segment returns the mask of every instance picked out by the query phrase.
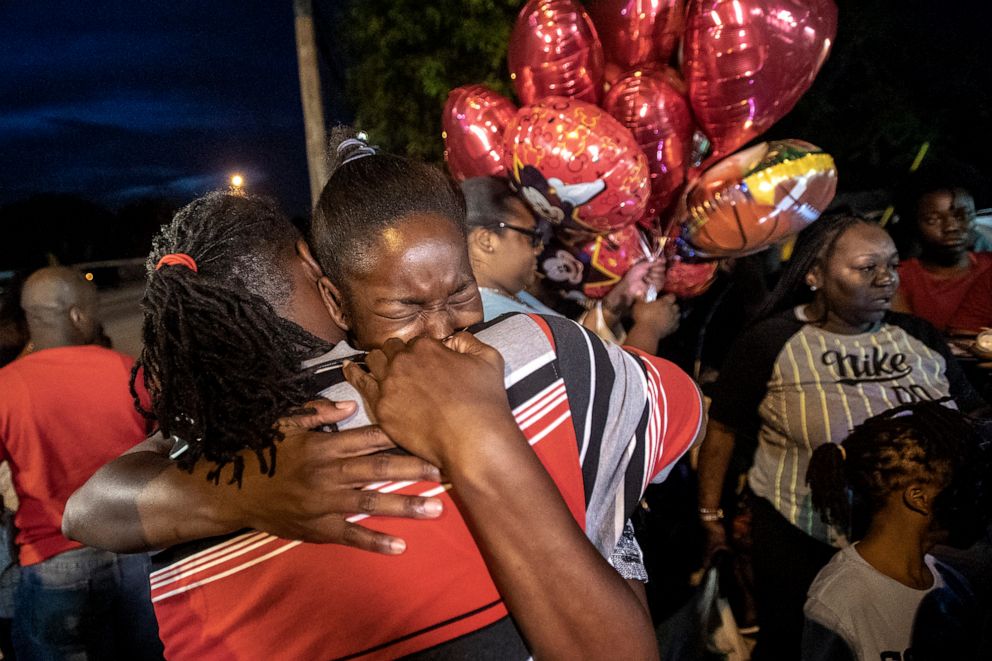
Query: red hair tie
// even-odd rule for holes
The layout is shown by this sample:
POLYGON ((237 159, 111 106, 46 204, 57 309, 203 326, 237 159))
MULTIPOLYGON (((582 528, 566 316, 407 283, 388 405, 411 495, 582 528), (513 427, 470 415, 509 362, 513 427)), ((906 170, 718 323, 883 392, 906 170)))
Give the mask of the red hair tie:
POLYGON ((197 273, 197 266, 193 258, 187 254, 183 253, 171 253, 163 256, 156 265, 156 271, 160 269, 164 266, 183 266, 197 273))

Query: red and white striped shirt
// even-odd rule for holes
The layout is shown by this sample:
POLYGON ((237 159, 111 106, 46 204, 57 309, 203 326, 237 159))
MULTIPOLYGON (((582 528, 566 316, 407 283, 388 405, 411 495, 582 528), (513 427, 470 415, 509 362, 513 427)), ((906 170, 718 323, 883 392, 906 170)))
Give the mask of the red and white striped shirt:
MULTIPOLYGON (((432 521, 354 516, 369 527, 405 538, 408 550, 400 556, 377 555, 343 546, 306 544, 251 531, 169 550, 156 558, 157 568, 151 575, 152 598, 169 659, 379 659, 427 653, 433 658, 526 658, 528 653, 509 617, 477 547, 449 494, 437 483, 403 482, 368 485, 382 492, 439 496, 445 503, 444 515, 432 521)), ((649 481, 664 476, 695 439, 702 421, 701 397, 694 383, 672 363, 607 344, 571 321, 533 315, 512 315, 498 319, 475 334, 504 355, 508 397, 518 424, 558 487, 571 512, 603 555, 608 557, 649 481)), ((320 393, 334 400, 360 399, 340 375, 342 359, 356 352, 341 344, 333 352, 307 364, 328 386, 320 393)), ((350 428, 368 422, 363 410, 347 422, 350 428)))

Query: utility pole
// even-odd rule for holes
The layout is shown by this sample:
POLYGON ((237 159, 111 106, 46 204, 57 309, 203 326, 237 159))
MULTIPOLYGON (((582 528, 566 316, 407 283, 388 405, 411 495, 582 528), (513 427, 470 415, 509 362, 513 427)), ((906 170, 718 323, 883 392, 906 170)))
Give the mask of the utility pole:
POLYGON ((312 204, 315 205, 328 178, 326 163, 326 133, 316 52, 311 0, 294 0, 295 30, 302 103, 304 116, 307 157, 312 204))

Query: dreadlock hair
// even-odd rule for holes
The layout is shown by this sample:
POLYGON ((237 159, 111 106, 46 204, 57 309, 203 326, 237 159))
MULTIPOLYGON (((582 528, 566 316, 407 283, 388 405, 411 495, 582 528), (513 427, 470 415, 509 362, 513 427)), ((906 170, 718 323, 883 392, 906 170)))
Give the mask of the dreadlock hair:
POLYGON ((882 507, 889 493, 905 489, 911 482, 934 483, 943 489, 934 504, 934 518, 938 525, 951 532, 953 538, 966 545, 981 533, 988 518, 988 508, 981 503, 985 499, 984 484, 988 477, 988 452, 977 426, 965 415, 942 404, 941 400, 919 402, 896 407, 866 420, 855 428, 840 445, 827 443, 816 448, 811 457, 806 475, 814 508, 819 511, 824 522, 849 531, 852 539, 863 538, 873 515, 882 507))
POLYGON ((448 219, 462 235, 466 234, 466 212, 464 199, 458 187, 448 175, 434 166, 393 155, 382 153, 367 145, 351 128, 339 126, 332 130, 328 154, 330 177, 315 207, 309 238, 315 257, 330 280, 340 287, 347 287, 351 277, 371 265, 376 258, 376 248, 383 232, 415 214, 430 214, 448 219))
POLYGON ((300 360, 328 347, 325 343, 275 312, 292 295, 292 279, 285 266, 300 234, 271 201, 257 196, 215 191, 188 204, 156 235, 147 263, 148 280, 143 302, 143 349, 132 373, 131 391, 139 410, 157 420, 163 434, 185 443, 188 447, 178 458, 179 466, 190 471, 200 458, 216 464, 207 477, 216 482, 226 464, 233 464, 232 483, 240 484, 244 468, 243 449, 256 454, 262 474, 274 474, 277 443, 283 435, 273 426, 279 416, 305 402, 312 393, 310 379, 300 372, 300 360), (152 401, 152 412, 142 411, 134 385, 140 367, 152 401), (195 261, 196 271, 183 265, 158 265, 164 255, 183 252, 195 261))
POLYGON ((814 297, 806 282, 806 276, 815 266, 827 264, 832 256, 839 238, 851 228, 858 225, 875 225, 872 222, 852 214, 825 216, 809 226, 799 234, 790 259, 783 270, 775 287, 754 317, 754 324, 786 310, 792 309, 799 305, 810 303, 814 297))

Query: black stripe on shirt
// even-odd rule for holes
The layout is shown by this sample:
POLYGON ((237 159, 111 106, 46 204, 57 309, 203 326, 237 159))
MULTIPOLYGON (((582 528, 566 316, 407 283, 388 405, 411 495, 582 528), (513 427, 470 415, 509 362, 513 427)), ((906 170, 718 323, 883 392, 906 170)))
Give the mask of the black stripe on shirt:
POLYGON ((536 395, 560 378, 560 371, 557 364, 558 360, 553 360, 529 374, 516 383, 507 390, 507 398, 513 410, 536 395))
POLYGON ((586 505, 590 501, 597 479, 599 467, 600 445, 595 440, 602 437, 609 412, 609 402, 615 379, 615 375, 609 357, 603 344, 598 338, 582 327, 564 318, 543 317, 551 331, 557 351, 560 369, 570 404, 578 449, 581 455, 583 440, 588 433, 590 439, 582 465, 582 470, 586 505), (592 412, 590 429, 586 430, 587 415, 591 407, 592 412), (593 378, 595 382, 595 393, 591 401, 589 395, 593 378), (591 360, 589 346, 592 350, 591 360))
MULTIPOLYGON (((333 661, 346 661, 377 652, 399 643, 460 621, 491 609, 501 604, 503 600, 499 599, 490 603, 468 612, 464 613, 374 646, 342 657, 338 657, 333 661)), ((503 628, 498 630, 504 648, 515 647, 512 643, 512 637, 516 637, 519 642, 520 636, 514 627, 510 632, 503 628), (511 636, 507 636, 508 632, 511 636)), ((469 657, 447 654, 443 656, 432 657, 428 656, 422 658, 479 658, 474 654, 479 651, 472 645, 460 646, 453 651, 466 651, 465 646, 474 653, 469 657)), ((460 638, 469 637, 486 632, 488 627, 468 633, 460 638)), ((448 641, 432 648, 436 650, 452 641, 448 641)), ((416 654, 419 655, 427 654, 429 649, 416 654)), ((519 646, 523 646, 522 640, 519 646)))

